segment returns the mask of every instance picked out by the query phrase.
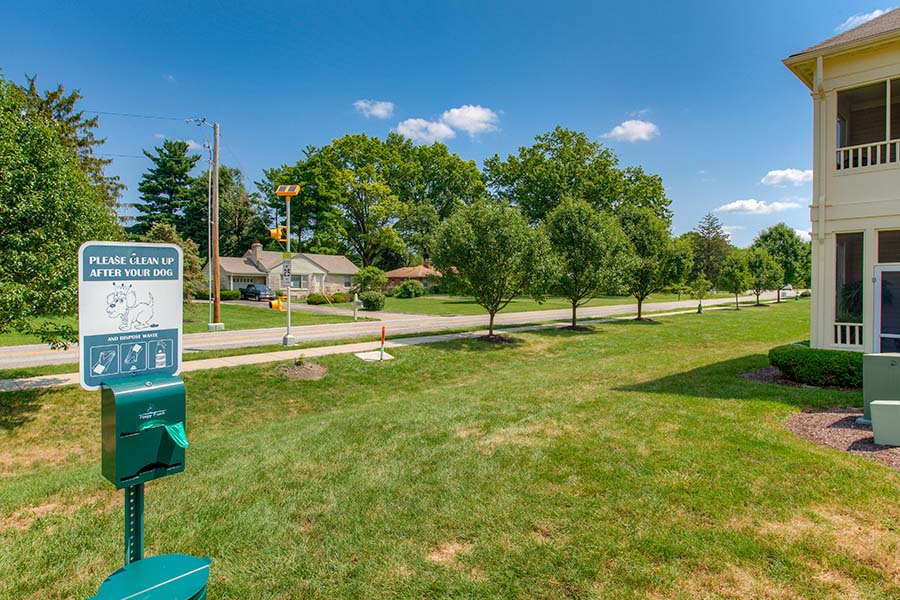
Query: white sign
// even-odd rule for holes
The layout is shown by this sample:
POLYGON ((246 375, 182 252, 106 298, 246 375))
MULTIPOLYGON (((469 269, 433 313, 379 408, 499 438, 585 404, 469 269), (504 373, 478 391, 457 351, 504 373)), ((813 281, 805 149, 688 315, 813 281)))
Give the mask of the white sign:
POLYGON ((183 254, 178 246, 171 244, 100 242, 87 242, 79 248, 79 312, 80 382, 84 389, 97 390, 102 383, 124 378, 159 373, 179 374, 181 369, 182 356, 183 254))

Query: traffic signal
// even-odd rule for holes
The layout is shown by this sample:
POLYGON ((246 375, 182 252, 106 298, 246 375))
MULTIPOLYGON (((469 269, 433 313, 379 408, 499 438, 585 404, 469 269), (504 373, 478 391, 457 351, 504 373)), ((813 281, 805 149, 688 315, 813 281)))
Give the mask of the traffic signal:
POLYGON ((286 303, 281 296, 277 298, 269 301, 269 306, 270 308, 278 310, 282 312, 287 312, 286 303))
POLYGON ((279 227, 269 229, 270 237, 274 239, 279 242, 287 242, 287 226, 277 226, 279 227))

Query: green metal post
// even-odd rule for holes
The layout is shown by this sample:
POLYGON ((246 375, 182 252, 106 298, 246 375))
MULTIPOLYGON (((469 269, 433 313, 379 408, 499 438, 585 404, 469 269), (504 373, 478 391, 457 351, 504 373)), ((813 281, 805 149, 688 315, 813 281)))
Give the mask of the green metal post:
POLYGON ((144 548, 144 483, 124 488, 125 498, 124 508, 125 512, 125 566, 143 558, 144 548))

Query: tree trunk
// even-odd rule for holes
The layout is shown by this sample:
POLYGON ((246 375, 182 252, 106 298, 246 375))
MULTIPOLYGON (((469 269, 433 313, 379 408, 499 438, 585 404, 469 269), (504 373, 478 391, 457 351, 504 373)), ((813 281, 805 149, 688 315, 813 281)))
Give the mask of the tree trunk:
POLYGON ((756 296, 756 305, 759 306, 761 305, 760 300, 760 292, 754 292, 756 296))
POLYGON ((776 293, 777 303, 780 303, 781 301, 781 290, 779 289, 780 290, 776 290, 776 293))
POLYGON ((495 313, 491 311, 489 318, 489 337, 493 337, 493 332, 495 313))
POLYGON ((642 303, 643 299, 642 298, 638 298, 638 303, 637 320, 641 320, 642 316, 642 303))
POLYGON ((736 306, 736 310, 738 310, 740 309, 739 304, 739 294, 736 293, 735 296, 736 306))
POLYGON ((572 318, 571 327, 574 329, 576 326, 576 309, 577 307, 576 302, 572 301, 572 318))

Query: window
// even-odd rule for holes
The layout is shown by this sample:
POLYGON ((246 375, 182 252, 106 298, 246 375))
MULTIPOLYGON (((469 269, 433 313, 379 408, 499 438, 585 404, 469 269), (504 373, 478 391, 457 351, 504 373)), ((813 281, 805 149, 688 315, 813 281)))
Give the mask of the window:
POLYGON ((875 84, 838 92, 837 98, 838 112, 838 148, 868 144, 886 140, 887 131, 886 82, 875 84))
POLYGON ((841 323, 862 323, 863 291, 863 232, 836 234, 835 307, 835 321, 841 323))
POLYGON ((900 230, 894 230, 890 231, 878 231, 878 263, 900 263, 900 230))
POLYGON ((347 275, 344 276, 344 281, 343 283, 344 287, 349 288, 352 286, 351 276, 347 275))
POLYGON ((292 275, 292 287, 296 289, 308 289, 308 275, 292 275))

